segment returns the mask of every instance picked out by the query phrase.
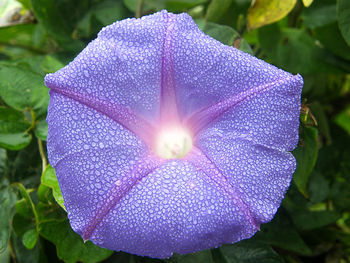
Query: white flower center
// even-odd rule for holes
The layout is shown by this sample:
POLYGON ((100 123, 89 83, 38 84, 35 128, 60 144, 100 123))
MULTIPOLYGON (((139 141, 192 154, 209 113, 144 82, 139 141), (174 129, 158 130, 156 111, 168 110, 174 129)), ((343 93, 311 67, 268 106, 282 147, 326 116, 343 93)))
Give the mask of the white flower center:
POLYGON ((159 132, 156 138, 155 147, 156 154, 162 158, 167 159, 178 159, 182 158, 191 150, 193 145, 192 138, 190 132, 185 129, 181 127, 170 127, 172 128, 163 129, 159 132))

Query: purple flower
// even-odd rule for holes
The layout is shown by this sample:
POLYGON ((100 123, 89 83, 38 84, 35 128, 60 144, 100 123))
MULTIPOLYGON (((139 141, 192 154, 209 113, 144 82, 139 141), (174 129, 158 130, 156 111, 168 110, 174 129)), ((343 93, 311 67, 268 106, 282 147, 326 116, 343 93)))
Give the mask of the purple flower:
POLYGON ((189 253, 249 238, 258 230, 260 224, 270 221, 276 212, 290 183, 296 164, 291 152, 298 142, 300 99, 303 82, 300 75, 295 76, 231 47, 222 44, 201 32, 188 14, 176 15, 163 11, 140 19, 127 19, 103 28, 96 38, 67 66, 55 73, 46 76, 45 81, 50 90, 50 102, 47 120, 49 125, 48 148, 50 163, 55 168, 72 228, 84 238, 109 249, 158 258, 170 257, 174 253, 189 253))

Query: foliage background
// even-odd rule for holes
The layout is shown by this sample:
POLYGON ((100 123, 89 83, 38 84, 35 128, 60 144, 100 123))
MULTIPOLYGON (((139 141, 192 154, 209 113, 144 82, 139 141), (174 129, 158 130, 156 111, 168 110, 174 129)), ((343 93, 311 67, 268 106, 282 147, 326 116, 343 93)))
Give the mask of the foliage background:
POLYGON ((269 223, 262 226, 260 231, 253 238, 235 244, 184 256, 175 255, 165 262, 267 263, 294 262, 350 262, 350 54, 350 0, 210 0, 76 0, 17 0, 0 0, 0 213, 0 262, 131 262, 158 262, 162 261, 109 251, 95 246, 90 242, 84 244, 81 238, 70 229, 54 171, 47 163, 45 142, 47 133, 46 112, 49 99, 48 90, 43 83, 44 74, 57 70, 73 59, 96 35, 103 26, 124 18, 149 14, 165 8, 173 12, 187 12, 194 18, 203 31, 224 43, 241 49, 290 72, 303 74, 304 83, 299 146, 293 153, 298 161, 298 166, 291 186, 275 218, 269 223))

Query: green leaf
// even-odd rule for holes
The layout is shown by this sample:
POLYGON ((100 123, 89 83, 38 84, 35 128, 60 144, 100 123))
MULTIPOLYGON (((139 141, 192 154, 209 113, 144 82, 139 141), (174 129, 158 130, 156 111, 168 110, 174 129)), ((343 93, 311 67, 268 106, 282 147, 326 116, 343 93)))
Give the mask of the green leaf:
MULTIPOLYGON (((185 11, 185 10, 196 6, 200 4, 204 4, 210 0, 144 0, 143 3, 143 10, 148 13, 151 11, 159 11, 163 9, 167 9, 169 11, 174 12, 185 11)), ((124 5, 131 11, 134 12, 136 11, 139 1, 140 0, 123 0, 124 5)))
POLYGON ((5 44, 18 45, 27 46, 31 46, 33 45, 33 41, 32 36, 33 35, 36 28, 36 24, 19 24, 21 25, 17 25, 8 27, 0 27, 0 45, 5 44))
POLYGON ((16 256, 16 259, 18 263, 29 263, 40 262, 46 263, 47 261, 44 253, 42 253, 40 242, 36 242, 35 248, 29 250, 24 246, 22 241, 20 237, 13 235, 11 239, 13 244, 14 251, 16 256))
POLYGON ((56 39, 60 46, 67 50, 78 52, 84 48, 85 44, 76 38, 73 34, 73 32, 76 27, 78 20, 87 12, 93 1, 86 0, 82 0, 77 3, 75 1, 65 0, 31 0, 34 13, 41 26, 44 27, 47 32, 56 39))
POLYGON ((350 106, 344 110, 338 114, 337 114, 335 118, 335 122, 341 127, 349 134, 350 134, 350 106))
POLYGON ((334 207, 339 211, 349 211, 350 195, 350 183, 342 181, 336 181, 331 187, 331 194, 330 194, 334 207))
POLYGON ((38 115, 46 112, 48 105, 49 99, 48 88, 44 84, 42 75, 38 74, 27 69, 22 68, 17 66, 0 64, 0 95, 5 102, 10 106, 15 109, 21 111, 25 110, 27 108, 33 109, 38 115))
POLYGON ((336 4, 332 1, 333 2, 327 1, 319 1, 319 0, 314 2, 310 8, 306 9, 302 12, 301 16, 304 21, 304 25, 308 28, 314 29, 318 27, 324 26, 335 22, 337 21, 336 10, 336 4))
POLYGON ((274 24, 262 28, 258 30, 258 35, 260 44, 263 51, 267 56, 269 62, 290 72, 303 74, 324 73, 337 73, 350 70, 350 63, 338 58, 317 43, 305 30, 293 28, 279 28, 279 25, 274 24))
POLYGON ((129 15, 128 11, 121 2, 117 2, 112 0, 105 0, 95 3, 90 9, 78 23, 77 28, 77 33, 79 36, 88 37, 95 35, 100 31, 102 27, 109 25, 118 20, 121 20, 125 18, 129 15))
POLYGON ((8 245, 5 250, 1 252, 0 253, 0 262, 9 263, 10 261, 11 255, 10 251, 10 247, 8 245))
POLYGON ((322 174, 315 171, 313 171, 309 179, 308 188, 308 193, 310 201, 314 203, 319 203, 325 201, 329 194, 330 189, 329 185, 327 181, 322 174))
POLYGON ((23 113, 14 110, 9 108, 4 107, 0 107, 0 147, 2 147, 11 150, 19 150, 27 146, 31 141, 32 137, 27 131, 30 126, 29 122, 25 120, 23 113))
POLYGON ((204 250, 199 252, 183 255, 179 255, 175 254, 169 261, 169 262, 174 263, 190 263, 194 262, 209 263, 214 263, 210 250, 204 250))
POLYGON ((12 219, 14 212, 14 207, 16 199, 16 195, 15 194, 9 186, 2 186, 0 189, 0 253, 2 253, 7 247, 9 241, 10 235, 10 223, 12 219))
POLYGON ((311 255, 312 253, 310 249, 306 244, 292 225, 289 219, 284 211, 280 211, 271 222, 263 225, 262 224, 261 231, 254 236, 254 240, 277 247, 303 255, 311 255))
POLYGON ((288 13, 292 11, 297 1, 295 0, 255 0, 252 5, 248 12, 247 18, 248 28, 253 29, 261 27, 265 25, 273 23, 280 20, 285 17, 288 13))
POLYGON ((330 224, 335 223, 341 216, 339 213, 331 211, 293 211, 293 212, 289 214, 291 215, 293 222, 300 230, 310 230, 323 227, 330 224))
MULTIPOLYGON (((17 213, 13 216, 12 225, 12 227, 15 233, 18 237, 22 237, 26 232, 27 231, 35 227, 35 225, 33 221, 33 217, 27 216, 22 216, 21 214, 17 213)), ((30 213, 29 215, 31 215, 30 213)))
POLYGON ((89 241, 84 243, 81 237, 71 229, 68 220, 62 221, 52 221, 41 223, 39 227, 39 231, 41 236, 55 244, 57 252, 59 258, 67 263, 73 263, 77 262, 92 263, 98 262, 110 256, 114 252, 109 250, 96 246, 89 241))
POLYGON ((165 3, 165 9, 172 12, 184 11, 188 9, 204 3, 208 2, 208 0, 166 0, 165 3))
POLYGON ((46 56, 45 56, 44 60, 43 60, 41 65, 45 73, 51 73, 55 72, 60 69, 64 67, 64 64, 60 61, 52 56, 48 55, 46 56))
POLYGON ((325 113, 325 111, 324 107, 321 103, 317 101, 313 101, 312 104, 310 104, 309 108, 311 109, 311 113, 313 114, 317 121, 318 129, 321 135, 322 134, 325 138, 327 143, 331 143, 331 134, 328 119, 325 113))
POLYGON ((36 205, 36 209, 38 214, 39 222, 39 224, 50 221, 62 221, 67 219, 67 213, 59 206, 55 203, 48 203, 40 202, 36 205))
POLYGON ((31 24, 20 24, 8 27, 0 27, 0 45, 1 49, 0 53, 3 53, 10 57, 14 59, 22 59, 22 58, 39 54, 42 54, 49 51, 51 52, 58 47, 53 43, 52 39, 49 38, 47 34, 39 24, 31 24))
POLYGON ((46 121, 44 120, 40 121, 36 126, 35 133, 36 137, 42 140, 46 141, 47 139, 48 129, 48 125, 46 121))
POLYGON ((238 41, 239 42, 239 46, 235 46, 239 49, 245 52, 252 54, 252 51, 248 43, 232 28, 231 27, 210 22, 207 22, 203 20, 196 20, 197 24, 200 29, 206 34, 226 45, 233 46, 237 45, 238 41))
POLYGON ((337 3, 337 11, 338 21, 339 27, 344 38, 348 45, 350 46, 350 1, 346 0, 338 0, 337 3))
POLYGON ((334 23, 328 24, 324 26, 320 27, 314 29, 315 35, 316 38, 329 50, 334 54, 345 59, 350 60, 350 48, 345 41, 342 36, 337 23, 335 21, 334 23))
POLYGON ((16 0, 21 3, 24 8, 30 10, 31 8, 31 1, 29 0, 16 0))
POLYGON ((70 35, 72 32, 71 28, 68 23, 68 19, 65 19, 60 12, 58 5, 65 1, 43 0, 31 0, 34 13, 40 24, 44 26, 47 31, 53 36, 60 41, 70 41, 70 35))
POLYGON ((258 263, 256 262, 263 263, 283 263, 283 260, 269 245, 254 241, 255 240, 244 240, 233 245, 225 245, 220 247, 219 250, 223 257, 224 258, 223 263, 258 263))
POLYGON ((233 0, 212 0, 209 5, 207 11, 206 16, 206 20, 208 21, 215 22, 219 21, 226 11, 230 6, 231 5, 233 0))
POLYGON ((62 195, 57 179, 54 168, 51 167, 51 165, 48 165, 41 177, 41 183, 46 186, 51 188, 53 192, 53 195, 57 203, 64 209, 65 209, 64 205, 64 201, 62 195))
POLYGON ((37 234, 36 229, 29 229, 29 230, 25 232, 22 238, 22 241, 24 245, 27 249, 33 249, 35 246, 38 239, 38 232, 37 234))
POLYGON ((26 199, 23 198, 23 199, 17 201, 15 207, 16 205, 16 212, 20 215, 24 217, 29 219, 34 216, 33 212, 31 208, 26 199))
POLYGON ((315 165, 317 159, 318 149, 317 140, 318 132, 316 128, 310 127, 303 127, 301 134, 301 146, 297 147, 293 152, 297 162, 297 167, 295 172, 293 176, 293 179, 300 192, 307 196, 306 189, 309 178, 312 172, 315 165))

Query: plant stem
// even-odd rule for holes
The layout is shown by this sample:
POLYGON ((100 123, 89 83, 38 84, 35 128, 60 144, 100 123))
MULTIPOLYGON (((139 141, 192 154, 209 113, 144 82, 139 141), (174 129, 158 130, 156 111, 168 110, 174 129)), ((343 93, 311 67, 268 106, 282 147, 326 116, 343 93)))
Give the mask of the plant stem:
POLYGON ((42 140, 38 138, 37 141, 38 139, 38 143, 39 151, 42 161, 42 173, 44 172, 47 166, 47 160, 45 154, 44 148, 43 145, 42 140))
POLYGON ((8 243, 10 251, 10 254, 14 263, 17 263, 17 260, 15 251, 13 247, 12 236, 9 240, 9 243, 8 243))
POLYGON ((140 18, 142 14, 142 9, 144 0, 139 0, 137 6, 136 10, 135 15, 136 18, 140 18))

